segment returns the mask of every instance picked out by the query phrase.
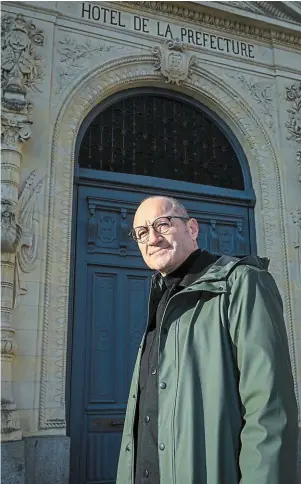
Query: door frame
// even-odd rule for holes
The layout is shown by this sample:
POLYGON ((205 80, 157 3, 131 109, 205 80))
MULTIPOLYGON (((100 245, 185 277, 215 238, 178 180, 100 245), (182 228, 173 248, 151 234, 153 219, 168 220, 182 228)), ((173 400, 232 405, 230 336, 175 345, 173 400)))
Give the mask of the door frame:
POLYGON ((249 230, 251 253, 255 255, 257 251, 254 212, 253 208, 256 202, 255 193, 253 189, 249 166, 242 147, 230 128, 220 117, 206 106, 195 99, 184 94, 166 89, 151 87, 144 88, 133 88, 119 92, 108 97, 100 104, 90 111, 81 125, 77 136, 75 148, 74 180, 73 184, 72 231, 70 254, 70 272, 67 345, 66 384, 66 411, 67 435, 70 436, 71 424, 70 406, 71 402, 72 380, 73 331, 74 317, 74 300, 77 232, 78 190, 80 185, 93 185, 97 184, 99 188, 107 186, 114 186, 126 190, 139 191, 143 189, 146 195, 152 195, 156 191, 162 190, 168 196, 176 197, 182 194, 186 197, 194 199, 199 196, 205 197, 206 201, 216 201, 220 199, 222 203, 245 206, 249 208, 249 230), (215 122, 228 139, 236 154, 240 163, 244 180, 245 190, 242 191, 173 180, 172 187, 166 188, 166 183, 170 180, 163 178, 155 178, 147 176, 127 174, 80 168, 78 163, 79 151, 82 140, 86 130, 96 116, 110 106, 124 99, 142 94, 159 95, 178 100, 199 109, 215 122))

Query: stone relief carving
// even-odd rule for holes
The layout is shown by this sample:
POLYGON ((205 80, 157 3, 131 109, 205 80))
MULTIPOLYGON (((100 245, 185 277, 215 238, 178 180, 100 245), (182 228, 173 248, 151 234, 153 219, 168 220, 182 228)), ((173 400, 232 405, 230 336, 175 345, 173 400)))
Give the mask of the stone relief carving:
POLYGON ((31 137, 31 126, 32 122, 30 118, 30 105, 24 106, 22 113, 18 104, 17 105, 18 113, 16 113, 11 110, 3 110, 1 118, 1 140, 4 145, 17 148, 19 142, 23 142, 27 140, 31 137))
POLYGON ((165 83, 173 83, 177 85, 187 79, 191 74, 191 67, 195 64, 196 56, 186 52, 187 46, 178 39, 173 40, 168 40, 161 46, 156 46, 151 50, 157 59, 155 70, 159 70, 166 79, 165 83))
POLYGON ((264 117, 265 123, 269 128, 273 128, 272 98, 271 94, 272 86, 257 82, 252 82, 251 80, 247 80, 245 76, 239 74, 237 77, 242 87, 245 91, 249 92, 252 97, 259 106, 261 113, 264 117))
POLYGON ((1 199, 1 250, 15 255, 14 287, 13 306, 14 308, 18 295, 27 293, 27 289, 22 279, 22 273, 29 273, 34 269, 38 254, 39 240, 39 226, 40 217, 38 209, 38 196, 44 183, 44 179, 40 180, 35 186, 36 171, 33 171, 26 180, 24 187, 20 195, 17 205, 13 204, 9 199, 1 199))
POLYGON ((23 189, 20 195, 17 212, 18 214, 18 222, 21 232, 16 245, 16 263, 14 287, 14 306, 19 295, 23 295, 27 293, 27 288, 22 275, 31 272, 35 267, 38 256, 40 243, 39 230, 40 216, 38 200, 44 183, 44 178, 35 183, 36 175, 36 169, 29 176, 26 181, 23 189))
POLYGON ((20 173, 24 142, 31 137, 31 103, 26 99, 27 91, 39 91, 38 85, 42 82, 44 74, 42 66, 42 58, 37 55, 35 48, 44 44, 44 36, 42 30, 37 28, 31 21, 26 21, 22 15, 10 16, 6 15, 2 19, 2 55, 1 78, 2 98, 1 131, 1 264, 1 357, 4 368, 5 381, 1 381, 2 388, 1 405, 1 438, 8 441, 22 439, 18 409, 15 403, 12 390, 12 362, 16 353, 16 344, 14 338, 15 331, 12 325, 12 312, 16 302, 16 295, 27 292, 22 280, 22 273, 32 271, 37 255, 38 240, 37 229, 38 215, 36 197, 42 186, 42 180, 33 189, 34 173, 27 180, 21 195, 19 195, 20 173))
POLYGON ((291 108, 287 110, 289 117, 288 121, 286 122, 286 126, 288 130, 289 134, 287 137, 288 140, 293 140, 299 143, 301 142, 301 81, 298 85, 296 84, 290 86, 286 88, 286 100, 292 102, 291 108))
MULTIPOLYGON (((121 86, 133 87, 143 81, 149 84, 156 82, 161 78, 161 74, 154 70, 154 56, 132 56, 109 62, 93 73, 87 78, 78 82, 77 87, 63 105, 54 130, 53 147, 51 163, 50 200, 47 239, 47 248, 44 325, 43 330, 41 389, 40 396, 40 428, 65 428, 65 380, 68 301, 69 248, 71 233, 72 205, 70 201, 72 196, 74 149, 78 126, 92 108, 121 86), (60 270, 66 286, 57 289, 57 274, 52 268, 55 247, 59 248, 60 270), (49 365, 50 338, 49 333, 50 329, 56 328, 57 340, 51 351, 56 360, 57 371, 53 374, 49 365), (52 401, 60 401, 54 413, 52 401), (55 196, 55 188, 64 186, 62 190, 58 188, 60 196, 55 196), (54 221, 57 227, 54 231, 54 221)), ((282 196, 279 169, 275 152, 260 118, 245 109, 243 97, 232 91, 226 83, 220 79, 216 83, 216 77, 209 72, 194 67, 191 77, 182 82, 185 93, 198 92, 212 103, 218 104, 227 116, 235 121, 250 150, 250 167, 257 197, 258 210, 257 215, 258 233, 262 234, 261 254, 271 257, 271 269, 283 294, 287 322, 293 373, 296 381, 296 365, 287 258, 282 196)))
POLYGON ((83 44, 77 42, 76 39, 71 39, 69 36, 64 39, 59 41, 60 46, 58 49, 60 56, 60 62, 64 66, 60 69, 57 93, 59 93, 71 79, 74 79, 80 70, 84 69, 84 60, 93 57, 96 53, 100 54, 104 51, 109 51, 112 47, 102 42, 97 45, 93 46, 90 39, 86 40, 83 44))
POLYGON ((2 72, 1 81, 3 92, 7 91, 24 94, 29 90, 34 91, 39 90, 38 85, 43 81, 44 73, 42 66, 43 58, 37 55, 33 46, 43 46, 44 42, 44 36, 42 30, 38 29, 31 21, 26 21, 22 15, 18 13, 17 17, 7 16, 2 17, 2 72))

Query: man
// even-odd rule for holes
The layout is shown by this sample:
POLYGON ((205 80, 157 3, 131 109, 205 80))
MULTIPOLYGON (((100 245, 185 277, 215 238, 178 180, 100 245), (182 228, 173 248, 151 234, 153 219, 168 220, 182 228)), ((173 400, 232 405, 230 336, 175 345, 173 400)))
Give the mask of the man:
POLYGON ((132 233, 147 265, 158 272, 153 276, 150 295, 148 326, 139 350, 130 392, 119 460, 117 484, 295 484, 296 474, 297 422, 297 410, 281 301, 275 282, 265 267, 266 261, 257 257, 234 258, 225 256, 219 258, 197 248, 198 224, 178 201, 164 197, 150 197, 141 203, 135 214, 132 233))

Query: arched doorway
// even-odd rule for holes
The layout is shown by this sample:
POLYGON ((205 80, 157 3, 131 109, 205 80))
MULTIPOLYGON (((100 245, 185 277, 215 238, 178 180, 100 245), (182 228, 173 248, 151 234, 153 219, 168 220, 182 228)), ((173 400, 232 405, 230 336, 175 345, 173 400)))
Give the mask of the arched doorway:
POLYGON ((71 444, 71 484, 98 483, 114 483, 122 429, 130 381, 137 350, 145 327, 149 281, 151 274, 142 260, 135 244, 128 236, 135 210, 140 201, 148 195, 165 194, 178 197, 187 208, 190 215, 199 221, 200 229, 199 246, 212 252, 239 255, 256 252, 253 219, 254 198, 248 167, 241 148, 224 123, 205 107, 185 96, 160 89, 131 89, 109 98, 91 112, 82 125, 78 136, 76 152, 75 240, 74 245, 75 259, 71 368, 70 426, 71 444))

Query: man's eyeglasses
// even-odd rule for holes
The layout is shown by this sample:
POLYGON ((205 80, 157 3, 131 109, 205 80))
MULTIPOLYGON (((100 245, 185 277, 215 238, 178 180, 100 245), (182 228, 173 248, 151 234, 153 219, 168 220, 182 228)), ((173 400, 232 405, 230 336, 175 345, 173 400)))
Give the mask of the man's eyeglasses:
POLYGON ((175 216, 169 216, 165 217, 160 217, 156 219, 153 223, 147 226, 140 226, 133 228, 129 234, 136 242, 141 243, 147 243, 149 236, 149 228, 152 227, 159 235, 165 234, 168 232, 172 225, 171 219, 175 218, 183 220, 189 220, 189 217, 175 216))

